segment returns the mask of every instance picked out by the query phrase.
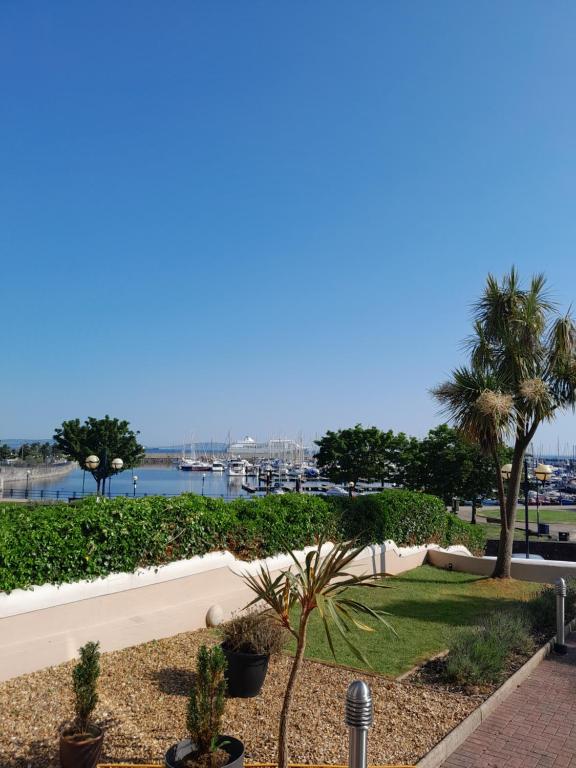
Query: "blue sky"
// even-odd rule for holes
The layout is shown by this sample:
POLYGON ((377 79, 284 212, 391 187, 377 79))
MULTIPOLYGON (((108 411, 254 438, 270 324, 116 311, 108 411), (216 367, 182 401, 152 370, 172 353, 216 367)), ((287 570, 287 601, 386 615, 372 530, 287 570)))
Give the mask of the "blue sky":
MULTIPOLYGON (((463 359, 459 341, 469 332, 469 312, 489 270, 500 275, 515 263, 524 276, 543 269, 561 307, 572 303, 576 287, 576 105, 573 97, 576 66, 576 6, 571 2, 371 2, 146 1, 85 3, 0 0, 0 248, 3 316, 0 437, 45 437, 64 419, 109 414, 129 419, 147 444, 199 439, 303 433, 307 438, 359 422, 421 435, 441 420, 427 391, 463 359)), ((576 417, 567 414, 541 430, 537 443, 576 443, 576 417)))

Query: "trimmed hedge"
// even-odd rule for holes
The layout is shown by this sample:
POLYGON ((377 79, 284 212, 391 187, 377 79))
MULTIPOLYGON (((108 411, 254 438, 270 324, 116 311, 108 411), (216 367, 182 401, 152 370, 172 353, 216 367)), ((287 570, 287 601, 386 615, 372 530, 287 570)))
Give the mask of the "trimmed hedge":
POLYGON ((482 531, 446 513, 443 503, 435 497, 413 492, 395 490, 353 499, 331 499, 297 494, 273 495, 262 498, 238 499, 231 502, 189 494, 170 499, 160 497, 103 499, 98 501, 93 497, 71 506, 64 504, 31 507, 25 506, 0 505, 0 592, 46 583, 56 584, 104 576, 114 572, 131 572, 140 567, 151 566, 225 549, 244 559, 263 557, 313 544, 319 532, 338 538, 358 537, 361 542, 370 543, 393 539, 400 545, 434 542, 441 544, 462 543, 474 550, 480 549, 482 531))
POLYGON ((395 489, 351 499, 337 499, 342 517, 342 530, 345 537, 356 537, 362 542, 367 544, 391 539, 401 546, 408 546, 435 542, 442 546, 462 544, 475 553, 484 552, 485 536, 482 530, 446 512, 445 503, 437 497, 427 494, 395 489))

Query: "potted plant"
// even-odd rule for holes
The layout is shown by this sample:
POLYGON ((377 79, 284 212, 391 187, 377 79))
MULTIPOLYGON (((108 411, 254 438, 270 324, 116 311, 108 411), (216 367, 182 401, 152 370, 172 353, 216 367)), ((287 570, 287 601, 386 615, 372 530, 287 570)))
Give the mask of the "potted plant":
POLYGON ((165 755, 165 764, 167 768, 238 768, 242 768, 244 759, 244 744, 234 737, 221 735, 221 722, 225 705, 226 682, 225 677, 226 659, 220 646, 209 649, 204 645, 198 650, 196 673, 189 697, 187 715, 187 725, 189 737, 173 745, 165 755))
POLYGON ((100 759, 103 741, 103 730, 92 721, 92 716, 98 700, 97 689, 97 683, 100 672, 100 655, 98 642, 89 642, 79 649, 80 659, 73 671, 73 685, 75 700, 75 718, 72 724, 64 728, 60 736, 60 763, 63 768, 94 768, 100 759))
POLYGON ((296 649, 285 693, 280 719, 278 745, 278 768, 288 768, 288 738, 289 718, 295 683, 302 665, 306 647, 308 622, 313 611, 317 609, 320 615, 331 652, 335 656, 331 625, 336 630, 357 658, 367 665, 371 666, 360 649, 350 640, 349 633, 354 627, 367 632, 375 629, 359 621, 359 617, 368 616, 393 630, 384 618, 386 612, 366 606, 347 591, 351 586, 384 587, 377 579, 385 574, 354 575, 346 570, 365 547, 349 542, 338 542, 326 556, 320 554, 325 540, 321 537, 315 550, 308 553, 303 565, 292 552, 288 553, 294 562, 293 568, 282 571, 273 579, 267 566, 262 565, 257 576, 247 573, 242 577, 256 595, 248 607, 262 602, 267 605, 272 615, 296 640, 296 649))
POLYGON ((250 611, 236 616, 221 626, 222 640, 221 646, 227 661, 225 674, 228 696, 241 698, 254 697, 260 693, 266 676, 270 656, 281 651, 286 641, 286 630, 267 612, 261 613, 250 611))

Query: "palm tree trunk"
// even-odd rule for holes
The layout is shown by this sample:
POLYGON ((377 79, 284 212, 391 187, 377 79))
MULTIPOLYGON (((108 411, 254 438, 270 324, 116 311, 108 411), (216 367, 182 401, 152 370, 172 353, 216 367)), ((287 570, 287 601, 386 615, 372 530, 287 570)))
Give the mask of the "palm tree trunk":
POLYGON ((514 450, 507 494, 505 498, 505 503, 503 514, 501 509, 501 528, 498 551, 495 567, 492 574, 492 578, 511 578, 511 561, 513 546, 516 517, 518 493, 519 493, 525 448, 524 441, 520 442, 517 441, 514 450))
POLYGON ((295 683, 302 664, 306 643, 308 615, 303 615, 300 622, 298 637, 297 647, 286 690, 280 718, 278 753, 278 768, 288 768, 288 747, 287 740, 290 710, 295 683))

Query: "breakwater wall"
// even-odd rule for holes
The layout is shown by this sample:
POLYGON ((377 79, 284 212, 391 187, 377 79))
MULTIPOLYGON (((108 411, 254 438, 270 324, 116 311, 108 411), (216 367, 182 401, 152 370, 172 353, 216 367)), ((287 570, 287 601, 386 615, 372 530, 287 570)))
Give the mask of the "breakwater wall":
POLYGON ((77 467, 77 462, 66 462, 66 463, 47 465, 36 465, 0 466, 0 491, 2 486, 6 487, 13 483, 33 483, 36 481, 57 479, 68 474, 77 467))

